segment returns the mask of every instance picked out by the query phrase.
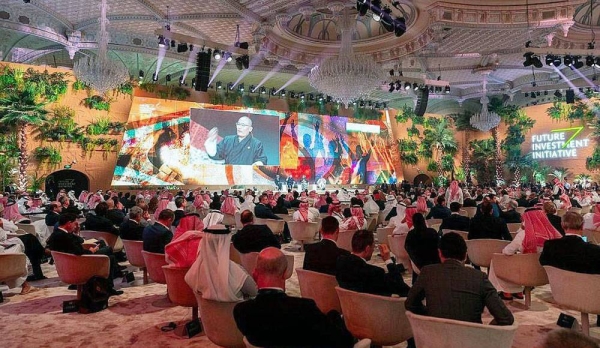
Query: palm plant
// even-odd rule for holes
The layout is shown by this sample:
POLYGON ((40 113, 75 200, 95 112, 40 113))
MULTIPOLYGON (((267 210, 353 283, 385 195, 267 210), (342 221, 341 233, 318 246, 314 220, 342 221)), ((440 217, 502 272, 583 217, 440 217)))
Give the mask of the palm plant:
POLYGON ((438 176, 442 177, 444 173, 444 168, 449 166, 444 166, 442 162, 444 155, 448 154, 453 155, 457 153, 458 145, 454 137, 454 133, 449 127, 449 123, 448 119, 443 118, 431 128, 425 129, 422 144, 423 145, 434 150, 434 159, 437 166, 438 176))
POLYGON ((570 173, 568 168, 564 167, 556 167, 549 175, 554 177, 560 180, 561 182, 567 179, 567 177, 572 173, 570 173))
POLYGON ((585 188, 588 182, 589 182, 592 180, 592 176, 588 174, 582 173, 575 176, 574 182, 582 184, 580 185, 585 188))
POLYGON ((491 137, 487 139, 479 140, 474 140, 469 143, 469 149, 471 150, 470 159, 471 157, 470 166, 476 173, 476 178, 479 183, 490 182, 493 176, 493 169, 490 165, 495 157, 495 150, 494 141, 491 137))
POLYGON ((534 182, 543 185, 546 183, 546 178, 549 176, 552 169, 551 167, 543 165, 538 162, 533 162, 531 168, 531 174, 534 182))
MULTIPOLYGON (((457 131, 462 131, 464 135, 464 145, 462 148, 462 168, 465 174, 470 172, 470 156, 469 147, 466 145, 469 143, 470 137, 471 132, 478 130, 470 125, 470 120, 473 114, 473 113, 466 111, 458 114, 451 115, 451 117, 454 121, 454 124, 457 131)), ((466 179, 466 174, 463 179, 461 181, 466 179)))
POLYGON ((513 173, 514 183, 517 187, 521 185, 522 176, 521 175, 521 171, 526 168, 530 167, 532 162, 531 154, 522 155, 518 154, 514 156, 508 157, 505 163, 506 167, 513 173))

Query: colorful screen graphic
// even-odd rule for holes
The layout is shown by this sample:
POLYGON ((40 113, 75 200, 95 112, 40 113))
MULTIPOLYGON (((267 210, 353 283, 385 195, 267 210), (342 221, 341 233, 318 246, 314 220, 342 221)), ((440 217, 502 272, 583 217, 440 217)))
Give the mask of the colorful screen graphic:
POLYGON ((369 184, 387 182, 393 167, 388 143, 389 131, 381 120, 360 122, 343 117, 317 115, 291 112, 283 113, 267 110, 257 110, 235 107, 225 107, 194 103, 135 97, 114 174, 112 186, 220 185, 273 185, 285 190, 288 186, 306 188, 315 184, 369 184))

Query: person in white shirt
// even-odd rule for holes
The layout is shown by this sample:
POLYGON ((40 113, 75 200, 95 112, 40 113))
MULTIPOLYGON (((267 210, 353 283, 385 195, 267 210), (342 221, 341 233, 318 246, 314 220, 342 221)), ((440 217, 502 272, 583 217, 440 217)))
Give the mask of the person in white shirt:
MULTIPOLYGON (((25 254, 25 244, 17 237, 8 238, 8 233, 16 232, 18 228, 14 223, 6 219, 0 217, 0 254, 25 254)), ((27 281, 27 277, 20 277, 14 280, 4 282, 10 288, 21 287, 21 294, 26 294, 35 289, 27 281)), ((25 274, 27 274, 27 264, 28 258, 22 265, 25 274)))
POLYGON ((299 205, 299 209, 295 212, 292 217, 293 221, 316 222, 317 222, 320 215, 316 209, 312 208, 312 210, 309 206, 309 202, 306 198, 302 198, 299 205))
POLYGON ((584 230, 595 230, 599 228, 600 228, 600 203, 596 203, 593 208, 591 212, 584 215, 583 218, 584 222, 583 227, 584 230))
POLYGON ((364 216, 363 209, 359 205, 350 207, 351 216, 343 221, 340 225, 340 230, 362 230, 367 228, 367 221, 364 216))
POLYGON ((377 204, 370 195, 365 195, 364 198, 364 202, 363 209, 367 215, 376 214, 378 214, 380 210, 378 205, 377 204))

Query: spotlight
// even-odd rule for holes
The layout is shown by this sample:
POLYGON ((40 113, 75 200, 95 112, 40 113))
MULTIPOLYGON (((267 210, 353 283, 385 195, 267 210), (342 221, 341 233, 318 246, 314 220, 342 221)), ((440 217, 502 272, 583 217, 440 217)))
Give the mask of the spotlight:
POLYGON ((394 30, 394 20, 391 15, 392 12, 390 8, 386 5, 380 14, 381 19, 380 22, 383 27, 389 32, 393 32, 394 30))
POLYGON ((381 11, 381 0, 371 0, 371 5, 372 17, 374 21, 379 22, 381 19, 381 15, 380 17, 381 11))
POLYGON ((243 92, 244 92, 244 84, 242 83, 238 85, 238 91, 243 92))
POLYGON ((217 49, 215 49, 213 53, 213 58, 217 61, 219 61, 222 57, 221 51, 217 49))
POLYGON ((433 86, 429 86, 429 93, 434 93, 434 87, 433 86))
POLYGON ((179 79, 179 86, 185 85, 184 84, 185 80, 184 79, 183 74, 179 79))
POLYGON ((166 82, 170 82, 171 80, 171 75, 169 74, 168 73, 165 77, 166 82))
POLYGON ((249 46, 248 42, 235 42, 234 46, 243 49, 247 50, 249 46))
POLYGON ((389 82, 389 91, 390 93, 394 91, 395 89, 395 85, 392 81, 390 84, 389 82))
POLYGON ((525 57, 525 61, 523 64, 523 66, 527 67, 532 65, 536 67, 537 68, 541 68, 543 65, 539 57, 532 52, 528 52, 523 55, 525 57))
POLYGON ((442 87, 438 86, 436 86, 435 89, 435 93, 441 93, 442 91, 442 87))
POLYGON ((194 48, 193 44, 189 44, 189 48, 190 52, 192 52, 194 48))
POLYGON ((236 66, 238 69, 239 70, 248 69, 249 67, 249 57, 248 55, 244 55, 237 58, 236 59, 236 66))
POLYGON ((229 90, 233 90, 234 86, 232 82, 230 82, 229 84, 228 82, 227 89, 229 90))
POLYGON ((232 54, 230 52, 226 52, 225 51, 224 56, 226 60, 226 62, 231 62, 233 59, 232 54))
POLYGON ((216 89, 222 89, 222 83, 221 81, 217 81, 216 84, 216 89))
POLYGON ((406 22, 405 18, 397 18, 395 22, 395 26, 394 31, 396 37, 399 37, 403 35, 406 31, 406 22))
POLYGON ((366 2, 366 0, 357 0, 357 4, 356 7, 358 11, 360 16, 365 16, 369 8, 369 6, 366 2))
POLYGON ((529 97, 529 93, 527 92, 525 92, 524 95, 524 97, 529 97))
POLYGON ((280 95, 284 97, 286 96, 286 91, 287 90, 283 89, 280 91, 280 95))
MULTIPOLYGON (((179 43, 177 46, 177 53, 183 53, 188 51, 188 47, 186 43, 179 43)), ((174 42, 173 40, 172 42, 174 42)))
POLYGON ((383 110, 384 109, 387 109, 387 104, 385 101, 382 105, 383 110))
POLYGON ((545 61, 546 65, 553 65, 554 57, 553 55, 546 55, 545 61))
POLYGON ((331 96, 327 96, 326 98, 326 102, 330 103, 331 101, 332 103, 333 99, 331 96))
POLYGON ((365 103, 362 99, 359 104, 360 107, 363 108, 365 107, 365 103))
POLYGON ((450 87, 449 85, 445 87, 444 90, 445 93, 448 94, 450 93, 450 87))
MULTIPOLYGON (((290 97, 291 99, 295 99, 296 97, 296 95, 294 91, 291 91, 290 93, 290 97)), ((284 96, 285 96, 285 94, 281 94, 284 96)))
POLYGON ((593 56, 587 56, 586 59, 586 66, 590 67, 594 65, 594 60, 595 60, 593 56))
POLYGON ((277 90, 273 87, 270 92, 270 95, 273 96, 277 95, 277 90))
POLYGON ((166 46, 166 42, 164 36, 160 35, 158 39, 159 39, 158 45, 160 48, 164 48, 166 46))
POLYGON ((395 89, 398 91, 400 91, 402 89, 402 85, 401 81, 397 80, 399 81, 396 81, 395 85, 395 89))
POLYGON ((553 58, 553 62, 552 64, 556 67, 560 66, 561 64, 561 57, 559 56, 554 56, 553 58))
POLYGON ((158 75, 155 71, 155 73, 153 73, 152 81, 155 82, 159 81, 158 80, 158 75))
POLYGON ((532 99, 535 99, 536 97, 536 95, 533 91, 530 95, 532 99))
POLYGON ((419 87, 417 83, 413 83, 413 88, 415 91, 418 90, 419 87))
POLYGON ((196 78, 192 78, 191 83, 192 88, 195 88, 196 86, 196 78))
POLYGON ((573 56, 569 55, 565 55, 563 59, 564 65, 570 67, 573 65, 573 56))
POLYGON ((546 91, 548 90, 544 91, 544 95, 547 96, 548 95, 548 91, 546 91))
POLYGON ((238 70, 243 70, 243 66, 242 59, 241 57, 237 57, 235 63, 238 70))
POLYGON ((313 93, 309 93, 308 96, 308 97, 310 101, 314 101, 315 99, 315 97, 313 93))
POLYGON ((319 94, 317 97, 319 102, 323 102, 324 98, 322 94, 319 94))
POLYGON ((144 72, 143 70, 139 70, 139 75, 138 75, 140 80, 144 78, 144 72))
POLYGON ((581 69, 584 65, 584 63, 580 60, 581 58, 581 56, 574 56, 573 59, 573 67, 577 69, 581 69))
POLYGON ((299 95, 300 99, 305 99, 305 95, 302 91, 299 95))
POLYGON ((391 69, 389 72, 390 77, 391 76, 394 76, 394 69, 391 69))
POLYGON ((407 82, 406 82, 404 86, 405 90, 409 90, 411 88, 411 84, 407 82))
POLYGON ((254 85, 250 85, 249 90, 250 93, 254 93, 256 88, 256 86, 254 85))
POLYGON ((541 95, 540 91, 537 91, 536 94, 536 96, 540 96, 541 95))
POLYGON ((589 42, 587 45, 588 49, 593 50, 595 47, 595 43, 593 42, 589 42))
POLYGON ((600 57, 596 57, 594 61, 594 65, 592 65, 596 68, 600 68, 600 57))
POLYGON ((261 87, 260 90, 260 94, 266 94, 266 88, 265 87, 261 87))
MULTIPOLYGON (((173 48, 177 47, 176 46, 176 44, 175 40, 171 40, 170 42, 170 46, 173 48)), ((186 48, 187 50, 187 47, 186 48)))

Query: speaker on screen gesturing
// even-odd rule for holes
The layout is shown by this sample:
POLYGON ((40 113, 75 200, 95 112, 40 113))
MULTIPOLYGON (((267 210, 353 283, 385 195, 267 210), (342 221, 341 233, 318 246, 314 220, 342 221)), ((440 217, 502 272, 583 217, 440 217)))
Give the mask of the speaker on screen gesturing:
POLYGON ((236 122, 236 128, 237 134, 233 135, 225 136, 221 141, 217 143, 218 133, 218 128, 214 127, 209 131, 208 136, 204 144, 207 153, 210 158, 216 160, 224 160, 224 164, 241 165, 267 165, 267 157, 264 153, 263 146, 260 140, 256 139, 252 134, 252 121, 248 116, 243 116, 236 122))

